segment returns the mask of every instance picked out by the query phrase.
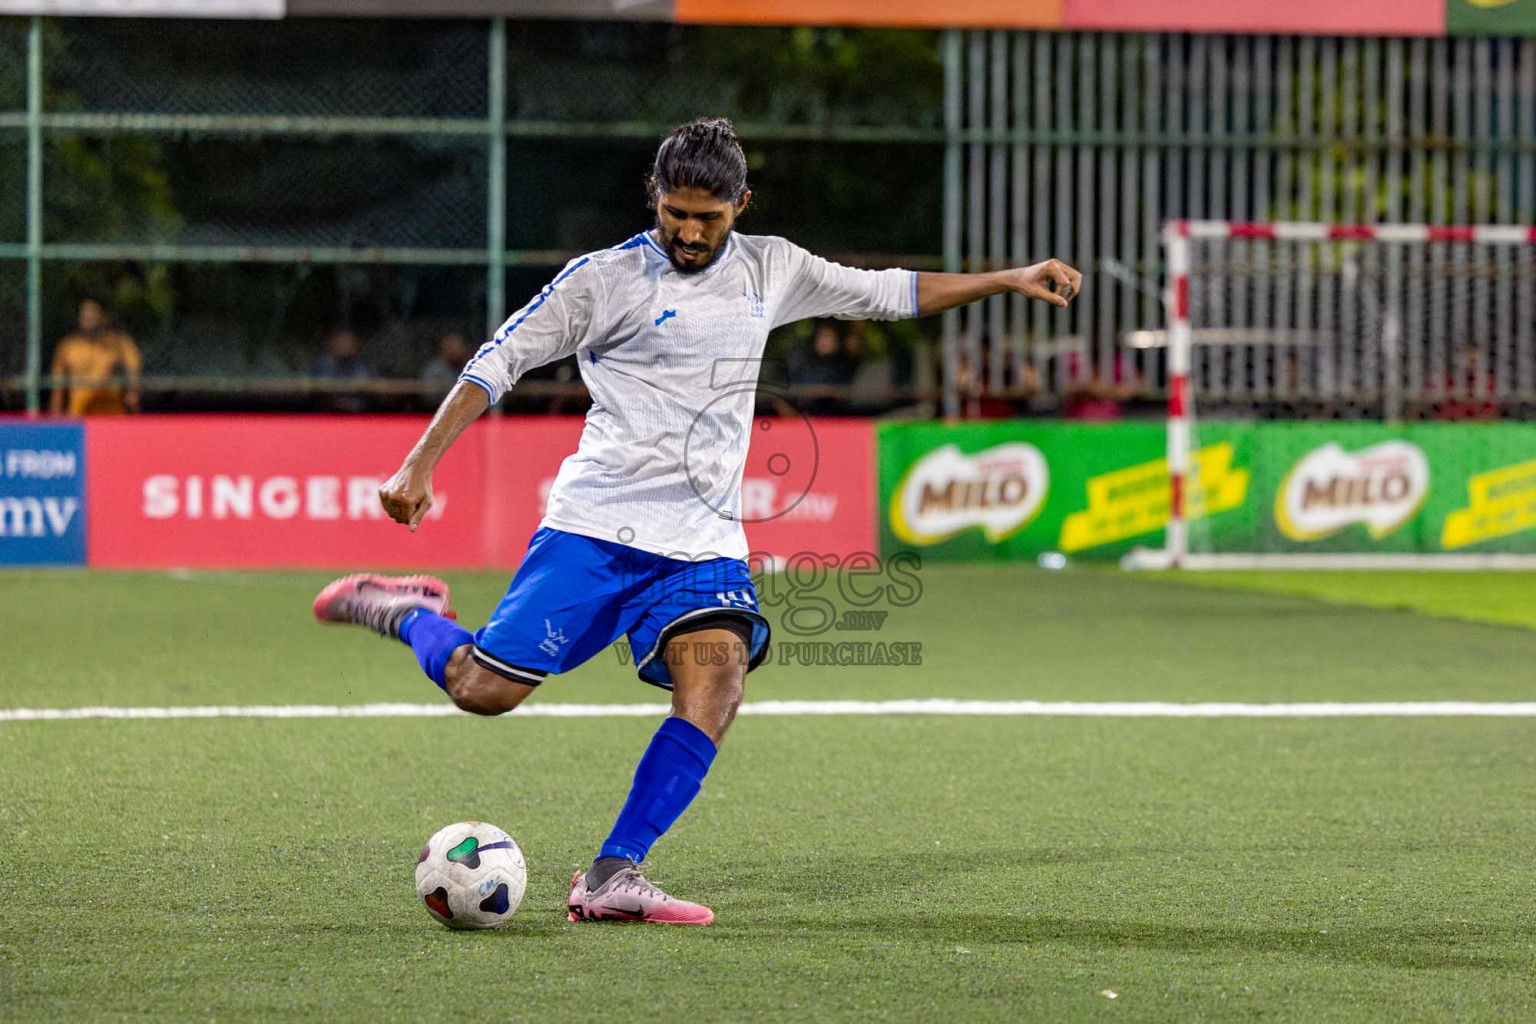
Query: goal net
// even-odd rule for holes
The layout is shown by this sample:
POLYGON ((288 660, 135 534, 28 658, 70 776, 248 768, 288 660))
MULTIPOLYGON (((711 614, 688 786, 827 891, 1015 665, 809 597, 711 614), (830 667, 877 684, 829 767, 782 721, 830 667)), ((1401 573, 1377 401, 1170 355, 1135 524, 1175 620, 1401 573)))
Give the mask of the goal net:
POLYGON ((1350 225, 1176 221, 1164 225, 1167 326, 1162 332, 1138 332, 1132 344, 1165 350, 1169 518, 1162 548, 1136 548, 1123 562, 1131 568, 1536 568, 1536 424, 1521 422, 1536 413, 1536 230, 1528 226, 1350 225))

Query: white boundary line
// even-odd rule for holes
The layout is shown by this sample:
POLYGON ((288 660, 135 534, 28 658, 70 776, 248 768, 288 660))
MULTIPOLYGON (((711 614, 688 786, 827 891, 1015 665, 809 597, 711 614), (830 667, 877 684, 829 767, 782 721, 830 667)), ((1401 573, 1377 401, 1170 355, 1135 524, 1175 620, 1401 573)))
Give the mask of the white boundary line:
MULTIPOLYGON (((1536 718, 1536 702, 1485 702, 1461 701, 1276 703, 1064 702, 914 699, 878 701, 836 700, 792 700, 752 702, 742 705, 739 714, 775 716, 860 716, 915 715, 1008 717, 1211 718, 1473 717, 1536 718)), ((466 714, 447 702, 429 704, 381 703, 355 705, 242 705, 226 706, 27 708, 0 709, 0 722, 107 720, 238 718, 423 718, 456 717, 466 714)), ((663 704, 535 704, 516 709, 509 717, 600 718, 664 716, 670 708, 663 704)))

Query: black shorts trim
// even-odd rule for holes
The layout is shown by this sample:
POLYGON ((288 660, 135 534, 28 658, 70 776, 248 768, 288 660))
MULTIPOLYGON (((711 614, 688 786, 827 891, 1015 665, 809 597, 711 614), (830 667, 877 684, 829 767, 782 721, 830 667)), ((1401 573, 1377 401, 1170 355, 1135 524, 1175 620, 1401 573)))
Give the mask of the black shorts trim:
POLYGON ((510 664, 491 655, 476 646, 472 646, 471 657, 481 667, 511 681, 530 686, 539 686, 548 673, 544 671, 524 668, 510 664))
POLYGON ((679 624, 678 628, 672 632, 671 639, 709 629, 723 629, 731 632, 744 644, 750 645, 753 631, 753 623, 738 615, 727 612, 718 611, 711 614, 692 618, 679 624))
POLYGON ((651 650, 636 666, 637 673, 644 669, 664 648, 671 639, 697 630, 711 628, 724 628, 736 633, 732 625, 720 623, 721 619, 731 619, 746 626, 747 636, 744 642, 750 645, 752 626, 760 623, 767 635, 762 648, 751 657, 746 670, 750 672, 761 664, 767 656, 771 642, 771 627, 764 616, 753 610, 713 607, 685 611, 662 627, 651 650))

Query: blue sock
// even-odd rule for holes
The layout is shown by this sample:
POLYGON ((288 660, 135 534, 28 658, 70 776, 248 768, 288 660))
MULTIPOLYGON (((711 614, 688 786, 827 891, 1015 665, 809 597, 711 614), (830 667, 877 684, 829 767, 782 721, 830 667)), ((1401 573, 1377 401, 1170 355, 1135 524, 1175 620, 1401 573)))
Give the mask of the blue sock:
POLYGON ((447 665, 454 651, 462 645, 473 643, 473 635, 455 622, 424 608, 418 608, 406 613, 399 624, 398 631, 401 640, 412 648, 423 671, 441 688, 445 688, 445 674, 447 665))
POLYGON ((665 833, 694 799, 717 752, 715 743, 691 722, 670 716, 660 726, 638 766, 631 791, 609 836, 602 847, 598 857, 619 857, 638 862, 644 859, 654 842, 665 833))

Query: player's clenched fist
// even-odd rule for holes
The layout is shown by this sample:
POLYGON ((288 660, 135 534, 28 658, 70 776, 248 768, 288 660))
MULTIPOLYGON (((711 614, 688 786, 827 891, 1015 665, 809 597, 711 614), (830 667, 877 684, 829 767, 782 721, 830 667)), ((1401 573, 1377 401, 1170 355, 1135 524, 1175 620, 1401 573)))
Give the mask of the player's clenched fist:
POLYGON ((1037 264, 1012 271, 1016 278, 1012 283, 1015 291, 1030 297, 1043 300, 1060 307, 1065 307, 1080 290, 1082 278, 1081 272, 1058 260, 1050 259, 1037 264))
POLYGON ((422 474, 406 466, 402 466, 392 477, 381 486, 379 493, 382 506, 392 519, 407 526, 414 532, 433 504, 430 476, 422 474))

